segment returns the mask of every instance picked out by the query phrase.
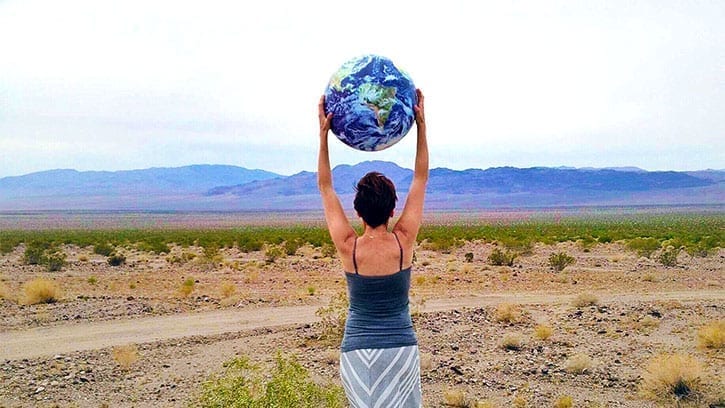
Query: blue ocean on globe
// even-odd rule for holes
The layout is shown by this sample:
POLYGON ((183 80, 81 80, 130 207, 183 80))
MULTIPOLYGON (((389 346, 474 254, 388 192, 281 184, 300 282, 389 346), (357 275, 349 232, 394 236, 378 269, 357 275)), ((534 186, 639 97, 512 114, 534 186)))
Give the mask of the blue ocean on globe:
POLYGON ((409 75, 396 67, 390 59, 375 55, 365 55, 348 61, 332 76, 325 92, 325 113, 333 113, 331 131, 344 143, 356 149, 364 151, 378 151, 389 147, 401 140, 409 131, 414 121, 414 107, 417 102, 416 89, 409 75))

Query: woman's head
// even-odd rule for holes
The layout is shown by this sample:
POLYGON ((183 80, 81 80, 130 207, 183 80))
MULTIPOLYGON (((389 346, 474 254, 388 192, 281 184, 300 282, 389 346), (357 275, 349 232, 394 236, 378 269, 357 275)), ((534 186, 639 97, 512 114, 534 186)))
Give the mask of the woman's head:
POLYGON ((354 207, 358 214, 368 226, 375 227, 386 224, 392 215, 397 199, 395 187, 391 180, 380 173, 376 172, 370 172, 360 179, 356 188, 356 195, 354 201, 354 207))

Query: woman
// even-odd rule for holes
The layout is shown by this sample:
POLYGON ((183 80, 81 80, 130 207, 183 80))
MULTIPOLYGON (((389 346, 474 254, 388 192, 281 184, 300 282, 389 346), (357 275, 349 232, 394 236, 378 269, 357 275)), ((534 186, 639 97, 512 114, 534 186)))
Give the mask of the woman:
POLYGON ((342 263, 347 278, 350 307, 341 348, 341 378, 347 397, 352 407, 421 407, 419 354, 408 306, 408 296, 414 247, 422 218, 424 197, 428 176, 428 155, 423 94, 417 89, 418 104, 415 108, 417 135, 417 147, 414 176, 403 211, 398 221, 390 231, 388 224, 393 215, 397 199, 394 185, 388 178, 377 172, 368 173, 358 182, 354 207, 364 226, 364 233, 359 238, 345 215, 339 199, 333 188, 328 149, 328 134, 332 116, 324 113, 324 96, 319 102, 320 145, 318 167, 318 185, 322 198, 327 226, 342 263))

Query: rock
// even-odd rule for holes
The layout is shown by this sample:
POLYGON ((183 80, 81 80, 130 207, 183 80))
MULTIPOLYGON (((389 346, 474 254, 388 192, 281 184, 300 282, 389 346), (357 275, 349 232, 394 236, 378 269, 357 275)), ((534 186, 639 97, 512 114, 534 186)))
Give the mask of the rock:
POLYGON ((35 389, 34 394, 38 394, 44 391, 45 389, 45 387, 40 386, 35 389))

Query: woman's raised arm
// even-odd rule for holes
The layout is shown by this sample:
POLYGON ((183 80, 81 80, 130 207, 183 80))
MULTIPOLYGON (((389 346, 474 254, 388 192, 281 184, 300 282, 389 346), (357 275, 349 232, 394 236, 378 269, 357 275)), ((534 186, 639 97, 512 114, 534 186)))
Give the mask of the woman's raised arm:
MULTIPOLYGON (((345 254, 355 238, 356 234, 345 214, 339 199, 333 187, 329 156, 328 143, 328 136, 332 114, 325 115, 324 108, 324 96, 320 98, 318 109, 318 115, 320 127, 320 141, 318 161, 318 186, 322 199, 326 222, 333 242, 340 253, 345 254)), ((347 257, 343 256, 343 267, 348 268, 353 265, 345 265, 347 257)))
POLYGON ((415 107, 417 135, 417 143, 414 174, 412 183, 409 190, 404 208, 400 218, 394 227, 394 231, 398 232, 403 235, 410 246, 415 242, 422 221, 423 207, 428 178, 429 166, 429 159, 425 118, 424 99, 422 92, 418 88, 417 93, 418 102, 415 107))

